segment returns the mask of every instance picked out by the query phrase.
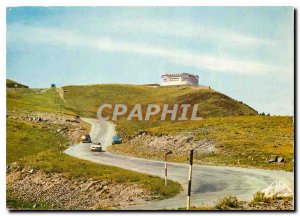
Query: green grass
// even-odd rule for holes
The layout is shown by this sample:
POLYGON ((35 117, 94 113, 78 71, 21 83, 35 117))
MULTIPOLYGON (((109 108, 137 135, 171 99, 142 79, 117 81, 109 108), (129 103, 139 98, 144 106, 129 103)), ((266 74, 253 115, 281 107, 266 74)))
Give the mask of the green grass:
POLYGON ((63 137, 47 131, 37 126, 33 123, 29 122, 24 122, 8 120, 6 128, 7 132, 7 162, 9 163, 17 161, 27 156, 35 155, 47 149, 59 146, 60 143, 64 143, 67 141, 63 137))
MULTIPOLYGON (((171 181, 167 188, 164 186, 164 182, 161 178, 105 165, 97 164, 88 161, 77 159, 60 152, 65 149, 68 142, 62 135, 54 133, 46 128, 42 128, 33 123, 14 120, 7 120, 7 164, 17 161, 24 166, 30 166, 37 169, 41 169, 47 173, 56 172, 61 173, 70 178, 91 178, 95 179, 108 180, 114 183, 121 183, 136 184, 150 191, 158 199, 162 199, 174 196, 180 191, 181 187, 178 183, 171 181)), ((16 110, 39 111, 62 113, 75 115, 80 113, 84 103, 80 106, 65 104, 55 89, 51 89, 44 91, 37 89, 7 89, 7 106, 8 110, 16 110)), ((8 205, 25 205, 27 201, 17 200, 13 200, 13 195, 8 195, 10 196, 8 205)))
MULTIPOLYGON (((165 134, 175 135, 180 134, 191 133, 195 140, 207 140, 215 142, 217 150, 215 154, 200 154, 195 152, 194 163, 203 164, 238 166, 263 168, 274 169, 281 169, 289 171, 293 171, 294 137, 294 128, 291 117, 243 116, 239 117, 207 118, 201 121, 192 121, 173 123, 168 122, 156 123, 158 126, 152 126, 149 124, 143 128, 154 135, 165 134), (265 161, 273 154, 277 154, 283 156, 285 160, 285 164, 269 163, 265 161)), ((164 153, 159 151, 152 152, 152 149, 142 142, 137 145, 125 143, 111 147, 111 151, 147 158, 161 159, 164 153)), ((137 126, 133 127, 126 123, 116 126, 122 133, 133 134, 137 126)), ((187 162, 188 158, 187 155, 171 155, 169 159, 178 162, 187 162)), ((139 122, 140 126, 143 123, 139 122)))
MULTIPOLYGON (((119 103, 128 105, 129 108, 136 104, 141 104, 143 108, 147 105, 152 103, 161 104, 184 104, 188 103, 193 104, 199 104, 199 112, 202 117, 215 116, 226 116, 253 115, 257 115, 257 112, 253 109, 231 98, 216 91, 207 89, 196 89, 189 86, 173 87, 163 87, 153 88, 144 86, 134 85, 102 84, 104 85, 76 86, 68 86, 64 87, 65 91, 65 100, 70 104, 71 110, 82 116, 92 117, 96 117, 96 112, 99 106, 106 103, 113 104, 119 103)), ((107 115, 112 113, 109 111, 105 111, 107 115)), ((144 108, 142 113, 146 112, 144 108)))
POLYGON ((20 110, 39 111, 43 111, 61 113, 71 114, 75 115, 75 113, 69 110, 67 106, 61 99, 55 89, 50 89, 46 91, 39 92, 39 90, 35 89, 24 89, 7 89, 7 109, 12 110, 20 110))
POLYGON ((7 143, 7 160, 9 163, 17 161, 24 166, 30 166, 36 169, 40 169, 48 173, 62 173, 69 178, 91 178, 95 179, 108 180, 114 183, 119 183, 138 184, 143 188, 147 189, 160 199, 174 196, 179 192, 181 187, 178 183, 171 181, 167 188, 164 185, 164 180, 158 177, 139 173, 111 166, 103 165, 94 163, 69 156, 60 151, 66 148, 68 141, 62 135, 52 133, 49 129, 39 128, 35 125, 30 123, 8 120, 7 143))
POLYGON ((240 204, 239 203, 238 199, 234 196, 228 196, 230 197, 226 197, 219 199, 214 207, 217 209, 222 210, 226 210, 234 208, 238 208, 240 204))
MULTIPOLYGON (((117 127, 117 131, 125 142, 134 136, 138 130, 148 130, 155 134, 165 133, 166 134, 175 134, 189 132, 193 132, 196 139, 204 139, 216 141, 217 146, 217 150, 216 154, 204 155, 195 155, 196 163, 206 163, 204 164, 243 166, 277 169, 282 169, 291 171, 293 168, 293 145, 294 139, 293 126, 289 117, 267 117, 257 116, 257 112, 250 107, 213 90, 201 89, 195 89, 189 86, 173 87, 164 87, 152 88, 144 86, 130 85, 104 84, 106 85, 72 86, 66 86, 64 96, 67 104, 62 101, 55 89, 51 89, 43 92, 33 92, 30 90, 7 89, 7 103, 8 109, 38 110, 45 111, 66 113, 88 117, 96 117, 96 112, 100 104, 109 103, 122 103, 131 106, 136 103, 144 105, 149 103, 168 104, 176 103, 180 104, 187 103, 198 103, 201 115, 205 117, 205 120, 193 122, 194 121, 180 122, 160 121, 156 118, 149 121, 128 121, 123 118, 116 121, 117 127), (282 165, 265 163, 266 159, 272 154, 280 154, 285 157, 286 162, 282 165)), ((151 151, 137 151, 135 147, 127 146, 125 144, 116 147, 118 151, 140 157, 161 158, 162 151, 153 155, 151 151)), ((180 162, 186 162, 187 156, 179 156, 173 160, 180 162)))

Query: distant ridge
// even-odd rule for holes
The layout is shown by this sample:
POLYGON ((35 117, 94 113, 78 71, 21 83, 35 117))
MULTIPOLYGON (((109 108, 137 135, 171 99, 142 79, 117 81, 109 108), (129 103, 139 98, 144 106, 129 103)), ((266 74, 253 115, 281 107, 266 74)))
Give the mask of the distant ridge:
POLYGON ((6 87, 9 88, 30 88, 27 86, 12 80, 8 79, 6 79, 6 87))

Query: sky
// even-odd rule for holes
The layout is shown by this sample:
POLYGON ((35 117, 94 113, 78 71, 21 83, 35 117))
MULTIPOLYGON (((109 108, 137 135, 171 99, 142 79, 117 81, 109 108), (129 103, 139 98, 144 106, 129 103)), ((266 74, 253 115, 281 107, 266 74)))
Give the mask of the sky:
POLYGON ((185 72, 199 75, 199 84, 208 86, 233 98, 244 102, 260 112, 270 113, 272 115, 294 115, 294 11, 292 7, 9 7, 7 11, 7 54, 6 71, 7 77, 35 88, 42 87, 49 87, 53 82, 58 86, 86 84, 115 83, 137 84, 160 83, 160 76, 165 73, 176 73, 185 72))

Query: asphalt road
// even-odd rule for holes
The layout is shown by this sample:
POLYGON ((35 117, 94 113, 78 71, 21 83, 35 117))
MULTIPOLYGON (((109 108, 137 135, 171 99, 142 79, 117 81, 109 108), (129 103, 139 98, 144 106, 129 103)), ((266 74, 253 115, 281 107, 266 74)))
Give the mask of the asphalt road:
MULTIPOLYGON (((219 198, 230 195, 235 196, 240 200, 251 200, 254 193, 268 187, 273 181, 278 180, 290 187, 293 191, 294 179, 294 175, 290 172, 232 167, 216 166, 207 166, 193 165, 192 193, 191 198, 191 206, 211 205, 219 198)), ((90 145, 85 143, 81 143, 70 147, 64 153, 79 158, 102 164, 110 165, 143 173, 164 177, 164 162, 144 159, 127 156, 112 154, 108 152, 90 152, 90 145)), ((149 210, 168 209, 174 209, 186 206, 187 176, 188 178, 188 164, 172 163, 168 163, 168 178, 178 182, 182 185, 184 190, 174 198, 151 202, 146 205, 134 206, 126 209, 138 210, 139 209, 149 210)), ((111 122, 100 122, 96 119, 82 119, 93 126, 90 134, 93 141, 99 141, 103 144, 104 150, 111 144, 112 137, 115 133, 114 126, 111 122)))

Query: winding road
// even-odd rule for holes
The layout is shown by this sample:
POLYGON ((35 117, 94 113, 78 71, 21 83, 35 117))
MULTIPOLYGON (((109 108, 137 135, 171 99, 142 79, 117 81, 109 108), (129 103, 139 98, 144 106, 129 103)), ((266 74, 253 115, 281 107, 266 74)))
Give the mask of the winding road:
MULTIPOLYGON (((294 190, 294 174, 291 172, 268 170, 218 166, 213 166, 193 165, 193 175, 192 186, 191 205, 196 206, 211 205, 219 198, 230 195, 235 196, 240 200, 251 200, 254 193, 268 187, 273 181, 278 180, 294 190)), ((102 164, 110 165, 143 173, 164 177, 164 161, 150 160, 114 154, 107 152, 91 152, 87 143, 81 143, 76 145, 72 146, 65 150, 66 154, 79 158, 102 164)), ((173 209, 186 206, 186 192, 187 186, 188 164, 172 163, 168 163, 168 178, 175 181, 179 182, 182 186, 184 190, 178 195, 173 198, 157 201, 151 201, 144 205, 132 206, 126 209, 133 210, 137 210, 141 209, 146 210, 173 209)), ((112 137, 115 133, 114 124, 110 122, 106 122, 95 119, 88 119, 84 118, 82 119, 92 125, 90 134, 93 141, 98 141, 102 143, 104 151, 112 141, 112 137)))

